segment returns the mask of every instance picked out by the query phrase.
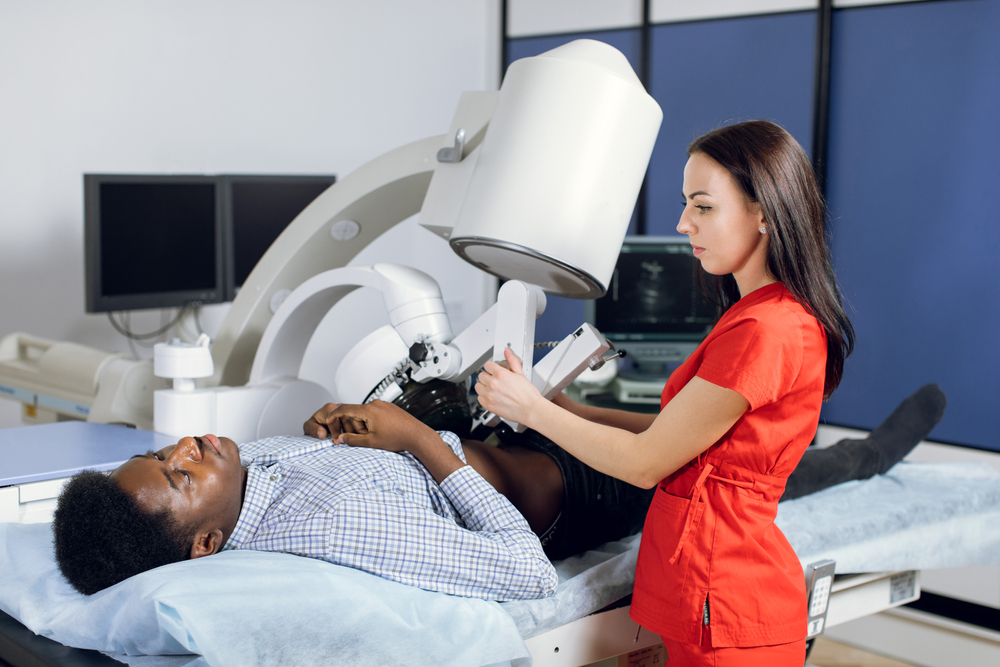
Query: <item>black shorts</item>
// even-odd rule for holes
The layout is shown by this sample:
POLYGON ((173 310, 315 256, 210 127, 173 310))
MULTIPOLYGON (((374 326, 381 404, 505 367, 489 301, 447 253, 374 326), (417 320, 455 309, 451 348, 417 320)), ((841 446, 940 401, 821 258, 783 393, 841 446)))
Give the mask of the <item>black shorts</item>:
POLYGON ((620 539, 641 531, 655 489, 645 490, 596 471, 583 463, 545 437, 531 430, 518 434, 502 424, 495 432, 501 443, 500 448, 513 445, 544 453, 554 460, 562 474, 564 488, 562 508, 557 520, 539 537, 546 554, 551 560, 559 560, 596 547, 606 542, 620 539))

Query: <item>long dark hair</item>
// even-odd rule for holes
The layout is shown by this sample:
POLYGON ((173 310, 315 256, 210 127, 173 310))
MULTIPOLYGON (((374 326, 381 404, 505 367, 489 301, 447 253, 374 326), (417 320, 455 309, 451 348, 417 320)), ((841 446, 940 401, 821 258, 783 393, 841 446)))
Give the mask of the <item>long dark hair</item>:
MULTIPOLYGON (((825 234, 825 206, 812 168, 802 148, 788 132, 776 124, 761 120, 754 120, 716 129, 696 139, 688 148, 688 155, 704 154, 726 169, 749 200, 760 204, 769 237, 767 267, 772 276, 784 284, 791 294, 815 316, 826 332, 828 349, 824 393, 827 399, 841 382, 845 358, 854 350, 854 329, 842 306, 840 294, 830 260, 825 234)), ((707 275, 708 296, 724 311, 741 298, 733 275, 718 276, 707 275)))

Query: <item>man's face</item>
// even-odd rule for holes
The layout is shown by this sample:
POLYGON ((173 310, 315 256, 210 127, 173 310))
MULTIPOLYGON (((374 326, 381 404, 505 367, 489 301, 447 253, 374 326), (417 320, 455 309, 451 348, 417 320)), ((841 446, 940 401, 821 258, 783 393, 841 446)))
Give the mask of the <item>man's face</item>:
MULTIPOLYGON (((234 529, 240 513, 244 483, 244 472, 241 466, 238 446, 231 440, 209 434, 201 437, 184 437, 178 443, 155 452, 134 456, 110 475, 144 510, 154 512, 166 509, 183 525, 190 526, 200 533, 221 532, 221 542, 215 545, 211 552, 219 551, 234 529)), ((199 552, 191 555, 209 555, 199 552)))

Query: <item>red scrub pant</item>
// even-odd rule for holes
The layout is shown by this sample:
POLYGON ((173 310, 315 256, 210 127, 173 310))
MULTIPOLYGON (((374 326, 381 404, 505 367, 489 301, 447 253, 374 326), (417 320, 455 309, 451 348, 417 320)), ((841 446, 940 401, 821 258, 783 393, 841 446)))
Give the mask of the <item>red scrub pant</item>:
POLYGON ((665 637, 661 637, 666 648, 668 658, 665 667, 687 667, 691 666, 704 667, 802 667, 805 661, 806 641, 802 640, 786 644, 758 647, 711 647, 710 628, 706 628, 702 634, 703 640, 700 646, 678 642, 665 637))

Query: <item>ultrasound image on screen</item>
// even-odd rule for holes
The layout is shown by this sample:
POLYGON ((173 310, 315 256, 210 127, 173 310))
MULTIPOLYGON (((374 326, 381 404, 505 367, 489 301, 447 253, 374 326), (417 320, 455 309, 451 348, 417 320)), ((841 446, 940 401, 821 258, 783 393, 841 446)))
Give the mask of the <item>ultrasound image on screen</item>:
POLYGON ((702 335, 714 323, 715 308, 702 296, 697 283, 696 272, 702 270, 688 248, 679 245, 645 251, 624 252, 620 255, 607 294, 595 302, 596 328, 607 334, 621 333, 653 335, 702 335))
POLYGON ((136 183, 122 182, 100 184, 100 261, 101 291, 104 296, 114 296, 197 290, 212 290, 216 288, 216 207, 214 183, 136 183))

